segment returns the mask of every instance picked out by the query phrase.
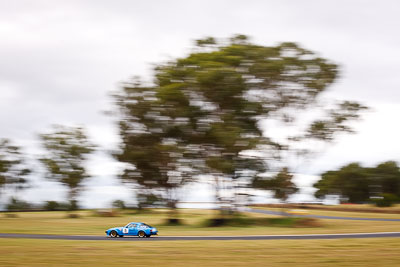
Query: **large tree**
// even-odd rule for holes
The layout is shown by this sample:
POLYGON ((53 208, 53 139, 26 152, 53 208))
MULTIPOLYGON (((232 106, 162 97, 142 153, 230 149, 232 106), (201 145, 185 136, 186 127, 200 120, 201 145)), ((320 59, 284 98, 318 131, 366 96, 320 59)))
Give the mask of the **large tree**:
POLYGON ((246 36, 238 35, 225 42, 218 42, 212 37, 197 41, 197 47, 189 56, 158 65, 155 69, 155 78, 153 83, 149 84, 134 82, 127 84, 117 102, 124 110, 120 123, 120 131, 122 138, 122 147, 119 159, 130 164, 123 175, 127 178, 154 185, 160 185, 160 169, 164 172, 164 180, 169 180, 168 173, 174 173, 178 159, 186 163, 197 158, 195 166, 213 177, 217 201, 223 200, 219 191, 230 187, 238 181, 247 181, 251 185, 251 180, 267 170, 272 170, 274 161, 279 160, 294 151, 303 153, 309 149, 304 145, 308 140, 329 141, 334 139, 336 133, 352 131, 347 122, 360 116, 357 112, 365 108, 356 102, 343 101, 330 105, 321 101, 320 95, 335 81, 338 71, 337 65, 294 43, 283 43, 276 46, 262 46, 251 43, 246 36), (284 138, 273 134, 265 121, 273 121, 294 127, 296 131, 292 131, 284 138), (301 117, 304 112, 308 121, 301 117), (169 146, 163 151, 164 145, 169 146), (167 152, 164 156, 160 151, 167 152), (157 174, 150 172, 156 170, 157 174))
POLYGON ((48 178, 67 186, 69 189, 68 194, 68 198, 70 202, 70 208, 75 210, 78 206, 77 201, 77 197, 82 186, 82 182, 89 177, 85 168, 84 163, 88 155, 93 151, 95 147, 89 140, 83 128, 79 127, 71 127, 55 125, 50 133, 41 134, 40 137, 46 152, 40 159, 46 168, 48 178))
POLYGON ((4 188, 8 188, 14 191, 13 193, 17 193, 20 189, 24 189, 29 184, 27 179, 31 171, 27 165, 25 157, 21 150, 19 146, 15 145, 8 139, 0 139, 0 189, 4 188))

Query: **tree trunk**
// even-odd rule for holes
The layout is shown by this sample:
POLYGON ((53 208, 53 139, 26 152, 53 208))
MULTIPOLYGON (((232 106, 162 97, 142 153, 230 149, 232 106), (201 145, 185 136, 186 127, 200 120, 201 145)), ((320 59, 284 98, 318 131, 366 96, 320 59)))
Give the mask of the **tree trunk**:
POLYGON ((181 224, 181 222, 179 218, 179 213, 177 209, 177 201, 175 200, 169 200, 168 203, 169 212, 168 213, 168 224, 174 225, 181 224))

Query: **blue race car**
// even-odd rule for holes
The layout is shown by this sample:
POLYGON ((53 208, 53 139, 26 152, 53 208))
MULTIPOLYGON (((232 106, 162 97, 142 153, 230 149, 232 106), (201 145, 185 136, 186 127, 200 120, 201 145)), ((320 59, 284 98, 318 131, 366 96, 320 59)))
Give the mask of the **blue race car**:
POLYGON ((157 229, 144 223, 136 222, 132 222, 125 225, 127 226, 121 227, 117 227, 111 228, 105 231, 106 235, 115 238, 115 237, 132 236, 137 236, 142 238, 146 237, 150 237, 153 235, 157 235, 158 232, 157 229))

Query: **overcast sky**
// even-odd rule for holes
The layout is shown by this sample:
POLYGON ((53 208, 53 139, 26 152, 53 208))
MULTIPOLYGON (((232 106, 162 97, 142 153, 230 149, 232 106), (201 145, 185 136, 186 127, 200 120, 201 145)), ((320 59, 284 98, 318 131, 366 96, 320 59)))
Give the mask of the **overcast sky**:
MULTIPOLYGON (((335 0, 331 1, 310 0, 298 1, 228 1, 216 0, 186 1, 82 0, 34 0, 0 0, 0 138, 6 137, 25 147, 30 154, 38 153, 37 134, 46 130, 53 124, 80 124, 87 127, 91 138, 103 147, 103 155, 98 154, 90 163, 90 170, 97 178, 87 183, 89 190, 85 192, 84 199, 88 206, 95 206, 97 197, 107 195, 102 201, 119 198, 129 198, 129 191, 121 188, 118 181, 110 178, 117 172, 116 164, 106 157, 106 151, 113 148, 118 140, 111 118, 102 113, 112 108, 109 93, 118 88, 119 83, 135 75, 150 77, 153 64, 187 54, 195 40, 206 36, 229 37, 237 33, 249 35, 256 44, 271 45, 286 41, 296 42, 341 66, 340 78, 330 89, 329 96, 338 99, 357 100, 372 108, 356 126, 357 134, 344 136, 315 159, 299 169, 303 177, 310 177, 326 170, 339 167, 351 161, 358 161, 369 166, 384 160, 400 160, 400 145, 398 141, 400 130, 398 117, 400 113, 400 34, 400 1, 335 0)), ((43 200, 53 197, 62 199, 62 189, 50 183, 27 193, 32 199, 43 200)), ((305 184, 313 178, 304 178, 305 184)))

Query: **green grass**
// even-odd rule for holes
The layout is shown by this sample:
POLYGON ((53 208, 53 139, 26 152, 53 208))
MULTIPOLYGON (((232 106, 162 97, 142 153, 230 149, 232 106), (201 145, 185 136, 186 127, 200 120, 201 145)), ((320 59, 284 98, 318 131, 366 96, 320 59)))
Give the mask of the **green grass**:
POLYGON ((398 266, 400 259, 400 253, 399 238, 379 238, 377 239, 351 239, 329 240, 285 240, 241 241, 158 241, 154 242, 86 241, 44 240, 22 239, 0 239, 0 267, 12 267, 27 266, 31 267, 54 266, 77 266, 81 267, 100 266, 218 266, 294 266, 321 267, 338 266, 398 266))
MULTIPOLYGON (((292 222, 284 218, 276 216, 250 213, 246 214, 246 220, 254 220, 260 222, 269 221, 268 226, 257 225, 249 226, 235 226, 213 227, 204 227, 205 220, 215 217, 215 211, 209 210, 201 210, 181 209, 180 212, 184 225, 182 226, 165 226, 166 210, 155 210, 149 213, 124 213, 117 217, 101 217, 93 216, 93 211, 79 211, 78 214, 82 217, 74 219, 67 217, 67 213, 63 212, 28 212, 16 213, 17 218, 6 218, 4 214, 0 214, 0 233, 25 233, 48 234, 85 235, 104 235, 104 230, 117 226, 123 226, 132 221, 136 221, 145 222, 158 228, 160 235, 166 236, 169 235, 257 235, 302 234, 340 233, 363 232, 377 232, 400 231, 400 222, 394 222, 349 221, 345 220, 318 220, 320 226, 302 227, 293 227, 292 222)), ((353 213, 345 213, 350 217, 353 213)))

